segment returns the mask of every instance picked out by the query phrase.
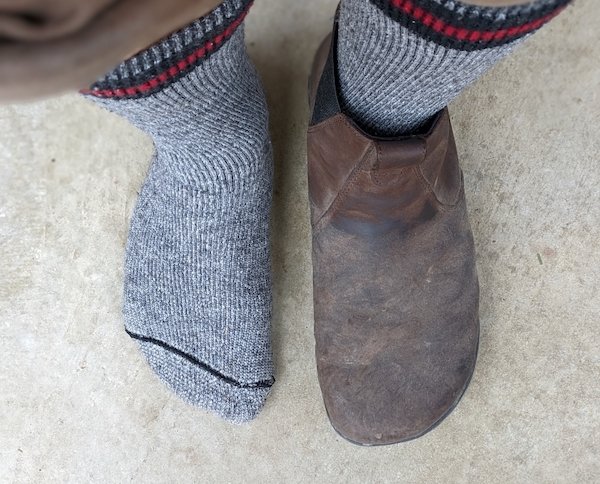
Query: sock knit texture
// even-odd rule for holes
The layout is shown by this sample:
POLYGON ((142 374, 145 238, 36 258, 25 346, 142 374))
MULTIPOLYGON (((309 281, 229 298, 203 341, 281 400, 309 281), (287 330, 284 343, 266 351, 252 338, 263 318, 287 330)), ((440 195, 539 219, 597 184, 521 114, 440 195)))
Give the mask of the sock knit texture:
POLYGON ((566 7, 570 0, 538 0, 524 5, 496 8, 467 5, 455 0, 343 0, 340 11, 337 55, 341 103, 344 110, 364 129, 372 135, 391 136, 413 133, 421 129, 438 112, 445 107, 467 87, 508 54, 525 38, 550 20, 566 7))
POLYGON ((213 12, 123 63, 83 93, 98 104, 130 121, 154 140, 156 154, 139 197, 131 225, 125 262, 124 316, 127 333, 136 340, 152 369, 182 399, 214 412, 230 422, 240 423, 253 419, 261 409, 274 381, 270 337, 271 297, 269 230, 272 183, 272 152, 268 132, 268 115, 262 86, 245 50, 242 22, 249 6, 249 1, 227 0, 213 12))

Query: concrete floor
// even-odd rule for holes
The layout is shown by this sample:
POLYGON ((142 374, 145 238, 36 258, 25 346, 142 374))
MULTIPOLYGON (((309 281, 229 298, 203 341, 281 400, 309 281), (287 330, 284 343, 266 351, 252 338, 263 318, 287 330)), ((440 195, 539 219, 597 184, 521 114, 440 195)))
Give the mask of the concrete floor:
POLYGON ((270 95, 277 168, 277 186, 273 233, 275 284, 274 343, 278 382, 261 417, 249 426, 235 427, 177 401, 154 377, 121 327, 122 259, 129 217, 152 153, 150 141, 130 127, 72 95, 40 103, 0 108, 0 453, 0 482, 345 482, 495 482, 600 482, 600 187, 600 56, 599 37, 600 13, 595 0, 582 0, 465 94, 452 108, 477 244, 482 290, 482 338, 480 360, 470 389, 459 408, 436 431, 412 443, 383 448, 358 448, 343 441, 328 424, 319 392, 313 355, 310 242, 305 172, 306 80, 313 52, 329 28, 336 0, 303 1, 259 0, 249 20, 249 44, 270 95))

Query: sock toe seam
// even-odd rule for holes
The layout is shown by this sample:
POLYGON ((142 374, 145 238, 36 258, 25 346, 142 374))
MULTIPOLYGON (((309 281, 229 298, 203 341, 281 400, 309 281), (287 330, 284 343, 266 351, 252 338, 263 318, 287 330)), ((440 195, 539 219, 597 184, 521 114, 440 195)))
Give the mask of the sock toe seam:
POLYGON ((165 350, 177 355, 203 370, 220 379, 224 382, 233 386, 244 389, 263 388, 271 388, 275 382, 274 378, 263 380, 257 382, 247 383, 241 382, 225 375, 197 358, 181 350, 170 345, 163 341, 134 333, 126 329, 127 334, 134 340, 145 343, 149 343, 160 347, 165 350))

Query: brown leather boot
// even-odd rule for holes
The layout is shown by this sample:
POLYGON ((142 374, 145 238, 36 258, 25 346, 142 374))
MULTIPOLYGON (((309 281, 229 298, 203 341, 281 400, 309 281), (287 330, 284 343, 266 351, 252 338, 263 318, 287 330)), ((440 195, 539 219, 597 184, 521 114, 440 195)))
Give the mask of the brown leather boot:
POLYGON ((467 388, 475 367, 479 335, 478 301, 479 295, 473 238, 468 219, 462 178, 448 112, 440 112, 426 134, 389 139, 371 137, 362 131, 341 111, 336 91, 335 44, 336 30, 326 41, 316 56, 311 85, 312 119, 308 134, 308 172, 312 216, 316 353, 319 379, 328 415, 335 429, 346 439, 361 445, 379 445, 397 443, 421 436, 439 424, 455 407, 467 388))

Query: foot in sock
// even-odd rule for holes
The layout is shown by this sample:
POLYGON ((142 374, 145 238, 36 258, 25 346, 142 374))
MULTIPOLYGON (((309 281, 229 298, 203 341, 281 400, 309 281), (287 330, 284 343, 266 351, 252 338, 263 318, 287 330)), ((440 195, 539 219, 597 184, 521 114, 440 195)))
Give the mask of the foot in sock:
POLYGON ((124 315, 128 334, 137 341, 150 366, 173 391, 188 402, 214 412, 229 421, 239 423, 253 419, 261 409, 274 381, 270 339, 271 292, 270 277, 269 228, 272 182, 272 160, 266 104, 257 74, 246 53, 242 23, 250 2, 243 0, 228 0, 206 16, 127 61, 84 93, 98 104, 130 121, 153 138, 156 154, 134 212, 128 243, 125 268, 124 315))
POLYGON ((455 0, 343 0, 340 11, 338 49, 338 71, 342 109, 371 135, 390 136, 413 133, 421 129, 434 115, 445 107, 468 86, 509 53, 526 37, 559 13, 571 0, 539 0, 511 7, 482 7, 467 5, 455 0))

